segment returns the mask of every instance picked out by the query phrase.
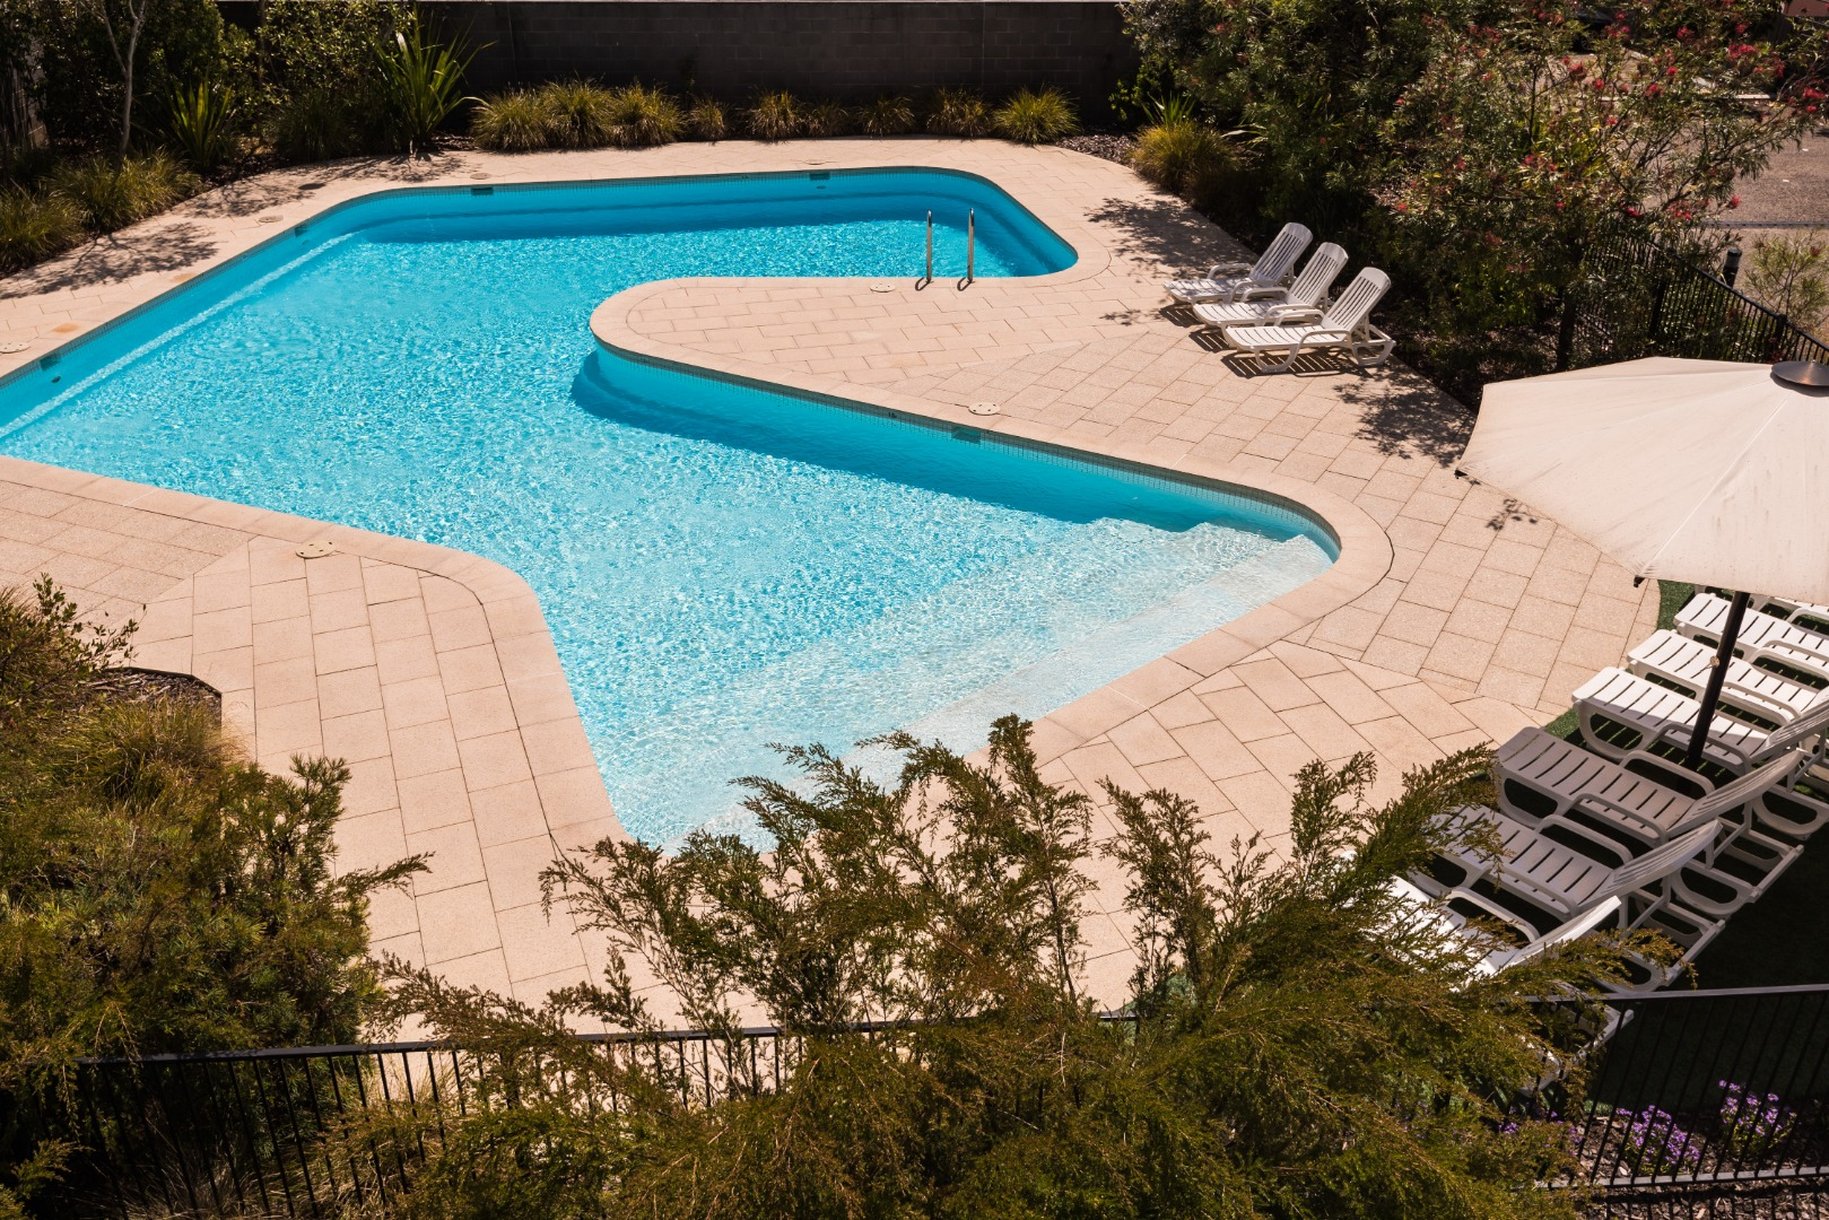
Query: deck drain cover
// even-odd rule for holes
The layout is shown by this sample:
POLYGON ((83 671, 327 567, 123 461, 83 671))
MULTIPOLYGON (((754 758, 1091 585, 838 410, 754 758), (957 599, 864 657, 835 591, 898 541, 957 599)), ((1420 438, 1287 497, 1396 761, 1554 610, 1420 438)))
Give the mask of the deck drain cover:
POLYGON ((876 283, 871 285, 871 291, 875 293, 889 293, 895 290, 892 284, 884 283, 876 283))
POLYGON ((283 218, 278 215, 263 215, 256 218, 259 224, 270 224, 279 223, 283 218))
POLYGON ((482 171, 474 171, 469 176, 474 180, 484 180, 490 177, 489 173, 482 171))
POLYGON ((997 414, 999 410, 998 404, 994 402, 981 401, 971 404, 968 408, 969 412, 976 416, 989 416, 997 414))
POLYGON ((322 558, 336 553, 335 544, 329 541, 319 540, 310 542, 299 548, 295 553, 300 557, 306 559, 322 558))
POLYGON ((25 350, 30 344, 24 341, 7 341, 5 342, 0 342, 0 353, 9 354, 25 350))

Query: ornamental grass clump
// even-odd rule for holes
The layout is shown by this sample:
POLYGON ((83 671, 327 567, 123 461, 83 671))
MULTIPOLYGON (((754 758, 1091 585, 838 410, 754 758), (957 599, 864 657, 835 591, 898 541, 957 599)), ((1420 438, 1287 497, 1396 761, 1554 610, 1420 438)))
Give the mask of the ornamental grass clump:
POLYGON ((726 110, 722 103, 712 98, 700 96, 692 99, 685 115, 685 127, 691 138, 704 141, 716 141, 724 138, 728 132, 728 120, 726 110))
POLYGON ((69 199, 59 194, 16 187, 2 187, 0 191, 0 273, 17 270, 61 252, 79 243, 85 235, 84 217, 80 209, 69 199))
POLYGON ((971 90, 956 88, 941 88, 934 93, 925 128, 932 134, 969 138, 983 136, 991 130, 992 120, 983 98, 971 90))
POLYGON ((801 103, 788 91, 774 91, 760 94, 745 115, 745 124, 748 134, 760 140, 776 141, 793 137, 801 132, 801 103))
POLYGON ((167 152, 157 151, 145 156, 129 157, 119 162, 107 157, 91 157, 65 162, 52 171, 48 181, 51 193, 68 201, 81 214, 83 225, 96 234, 113 231, 165 210, 198 192, 201 181, 167 152))
POLYGON ((1061 91, 1050 87, 1038 91, 1026 89, 1020 91, 996 111, 994 119, 997 132, 1006 138, 1025 145, 1051 144, 1078 132, 1079 126, 1073 105, 1061 91))
POLYGON ((573 79, 542 85, 535 94, 545 118, 548 135, 548 147, 580 149, 609 146, 616 139, 615 96, 610 90, 583 80, 573 79))
POLYGON ((684 117, 678 104, 664 90, 636 83, 615 91, 609 104, 609 115, 613 137, 612 142, 621 147, 647 147, 668 144, 678 139, 684 127, 684 117))
POLYGON ((553 147, 554 134, 547 106, 541 96, 532 91, 518 90, 485 98, 471 114, 471 134, 478 147, 500 152, 527 152, 553 147))
POLYGON ((847 135, 853 130, 854 122, 852 112, 840 103, 828 99, 808 104, 802 111, 802 133, 810 137, 830 137, 847 135))
POLYGON ((859 107, 857 118, 859 130, 868 135, 882 137, 908 135, 917 129, 916 113, 908 98, 900 95, 883 95, 859 107))

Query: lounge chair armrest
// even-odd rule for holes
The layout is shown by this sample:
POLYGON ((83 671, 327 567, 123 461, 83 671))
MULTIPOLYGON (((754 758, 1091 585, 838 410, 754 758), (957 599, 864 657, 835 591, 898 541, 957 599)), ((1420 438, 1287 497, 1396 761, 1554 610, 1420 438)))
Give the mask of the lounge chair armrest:
POLYGON ((1619 911, 1622 905, 1622 897, 1615 895, 1604 900, 1545 935, 1513 950, 1496 952, 1487 960, 1495 971, 1534 957, 1594 931, 1619 911))
POLYGON ((1266 314, 1264 321, 1290 322, 1309 319, 1318 320, 1323 314, 1321 307, 1295 304, 1273 305, 1266 314))
POLYGON ((1251 301, 1266 298, 1280 298, 1286 296, 1287 290, 1285 286, 1253 283, 1247 283, 1235 289, 1232 296, 1235 301, 1251 301))
POLYGON ((1223 276, 1242 274, 1249 271, 1254 264, 1239 262, 1216 263, 1209 268, 1207 274, 1208 278, 1219 278, 1223 276))
MULTIPOLYGON (((1553 814, 1539 821, 1536 828, 1539 833, 1547 827, 1557 827, 1578 838, 1595 851, 1609 855, 1621 866, 1632 858, 1633 852, 1624 845, 1597 834, 1591 829, 1571 820, 1562 814, 1553 814)), ((1611 809, 1623 819, 1629 819, 1643 827, 1655 842, 1663 834, 1656 825, 1634 814, 1628 809, 1597 798, 1595 803, 1611 809)), ((1578 806, 1582 803, 1578 797, 1574 804, 1578 806)))

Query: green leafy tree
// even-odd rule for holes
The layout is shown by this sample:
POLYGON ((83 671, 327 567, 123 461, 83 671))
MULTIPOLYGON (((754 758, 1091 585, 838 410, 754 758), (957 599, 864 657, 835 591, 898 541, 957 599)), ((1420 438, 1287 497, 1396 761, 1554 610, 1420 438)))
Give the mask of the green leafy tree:
POLYGON ((41 1183, 53 1172, 57 1149, 31 1148, 31 1131, 16 1125, 24 1098, 59 1094, 77 1057, 338 1042, 354 1039, 379 988, 367 952, 366 898, 422 867, 417 857, 384 869, 334 872, 332 833, 348 768, 331 760, 298 761, 290 778, 263 773, 223 739, 214 708, 181 699, 126 699, 109 677, 128 652, 133 625, 92 627, 46 578, 31 598, 0 590, 0 1162, 23 1187, 41 1183))
POLYGON ((568 1215, 1501 1217, 1573 1215, 1569 1201, 1533 1187, 1570 1156, 1556 1124, 1501 1124, 1502 1105, 1571 1034, 1547 1025, 1531 998, 1616 976, 1616 948, 1590 940, 1492 977, 1474 968, 1495 941, 1449 935, 1392 891, 1390 880, 1473 833, 1453 812, 1486 794, 1486 754, 1471 751, 1411 774, 1396 801, 1369 805, 1370 759, 1307 767, 1297 778, 1291 842, 1276 856, 1255 839, 1216 854, 1193 804, 1168 792, 1103 791, 1108 810, 1042 779, 1024 721, 999 720, 983 763, 899 735, 886 740, 905 760, 898 782, 881 785, 819 748, 789 750, 801 783, 754 779, 748 805, 774 851, 726 834, 693 833, 676 853, 610 839, 547 870, 548 899, 609 943, 603 985, 562 990, 537 1009, 395 965, 394 1005, 478 1051, 467 1118, 457 1124, 399 1108, 358 1123, 347 1138, 406 1149, 389 1184, 401 1215, 568 1215), (1104 1020, 1085 978, 1094 854, 1111 859, 1139 952, 1130 1020, 1104 1020), (581 1044, 568 1030, 601 1022, 641 1032, 681 1023, 711 1031, 703 1061, 581 1044), (791 1034, 779 1079, 722 1038, 759 1013, 791 1034), (846 1032, 864 1020, 896 1022, 867 1038, 846 1032))
MULTIPOLYGON (((1496 330, 1535 327, 1579 280, 1586 252, 1614 238, 1652 238, 1681 251, 1719 243, 1700 223, 1738 207, 1734 182, 1763 168, 1771 155, 1809 129, 1820 93, 1807 75, 1792 71, 1774 43, 1750 40, 1775 15, 1769 6, 1744 0, 1692 1, 1617 7, 1610 24, 1598 33, 1581 24, 1577 10, 1559 4, 1533 10, 1502 25, 1455 31, 1402 101, 1388 130, 1397 163, 1382 190, 1390 238, 1437 333, 1458 329, 1474 345, 1496 330), (1774 102, 1754 108, 1744 99, 1770 94, 1774 102)), ((1600 307, 1632 309, 1623 299, 1600 307)))
MULTIPOLYGON (((1558 307, 1584 273, 1583 257, 1598 244, 1620 236, 1652 237, 1690 253, 1713 240, 1701 223, 1735 206, 1734 181, 1762 169, 1772 153, 1819 121, 1824 99, 1821 25, 1781 22, 1778 0, 1636 0, 1595 13, 1560 0, 1369 0, 1130 0, 1126 18, 1144 56, 1144 80, 1196 100, 1205 123, 1249 128, 1257 201, 1243 225, 1266 232, 1298 219, 1393 273, 1403 332, 1434 373, 1471 396, 1484 376, 1541 371, 1553 350, 1558 307)), ((1602 312, 1637 310, 1633 283, 1600 285, 1602 312)))

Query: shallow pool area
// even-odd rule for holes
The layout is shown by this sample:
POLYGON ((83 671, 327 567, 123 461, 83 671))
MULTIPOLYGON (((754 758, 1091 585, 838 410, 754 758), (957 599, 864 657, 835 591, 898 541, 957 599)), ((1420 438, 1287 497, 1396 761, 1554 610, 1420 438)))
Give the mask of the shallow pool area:
POLYGON ((452 546, 506 564, 538 594, 612 800, 630 832, 656 841, 729 818, 732 777, 776 768, 765 743, 823 741, 837 748, 903 724, 967 747, 996 713, 1042 714, 1306 581, 1331 563, 1335 546, 1320 524, 1292 509, 1229 491, 617 357, 598 348, 587 321, 602 299, 637 282, 690 275, 918 276, 927 210, 936 213, 938 279, 962 272, 965 212, 976 209, 978 276, 1041 275, 1071 265, 1073 251, 993 186, 970 176, 927 171, 865 171, 555 187, 398 191, 331 211, 0 385, 0 452, 452 546))

